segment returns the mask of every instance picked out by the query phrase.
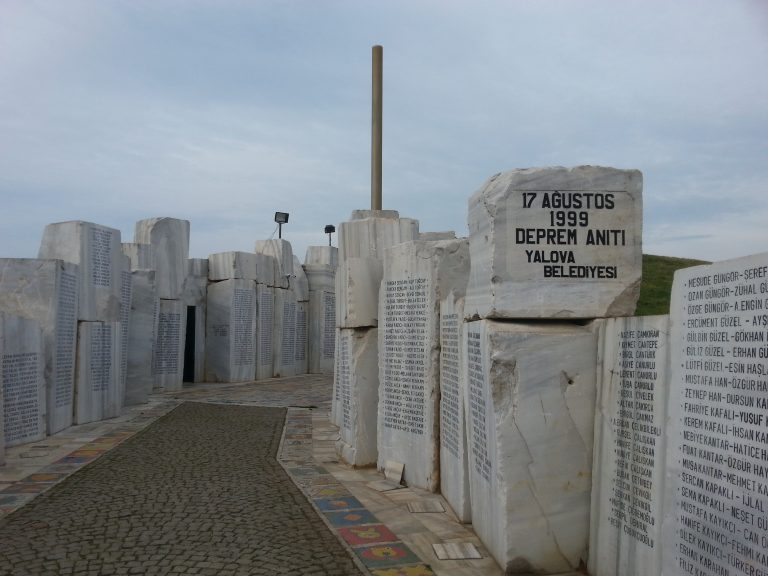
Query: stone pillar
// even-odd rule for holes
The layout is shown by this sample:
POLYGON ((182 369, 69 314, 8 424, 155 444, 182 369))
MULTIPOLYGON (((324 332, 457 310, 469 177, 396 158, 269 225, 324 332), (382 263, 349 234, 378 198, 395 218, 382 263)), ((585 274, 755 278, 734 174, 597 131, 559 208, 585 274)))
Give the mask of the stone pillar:
MULTIPOLYGON (((187 307, 187 326, 185 344, 185 350, 192 347, 193 355, 191 373, 185 376, 184 380, 198 383, 204 381, 207 307, 207 293, 209 270, 208 259, 188 259, 188 274, 185 280, 182 301, 187 307), (189 318, 189 313, 194 313, 194 322, 189 318)), ((185 369, 187 361, 187 352, 185 351, 185 369)))
POLYGON ((208 289, 206 334, 205 377, 206 382, 239 382, 255 380, 257 326, 256 317, 256 280, 238 279, 230 279, 211 283, 208 289))
POLYGON ((122 391, 119 385, 119 378, 121 362, 120 322, 78 322, 78 335, 75 404, 74 420, 77 425, 119 416, 122 408, 122 391))
POLYGON ((72 425, 77 325, 78 288, 80 276, 77 265, 59 260, 17 259, 0 259, 0 311, 35 320, 42 328, 44 352, 47 416, 47 432, 52 435, 72 425))
POLYGON ((294 354, 295 362, 295 375, 307 374, 308 370, 308 323, 309 301, 309 292, 308 279, 298 258, 294 255, 294 264, 293 289, 296 296, 296 337, 294 354))
POLYGON ((404 463, 404 479, 408 485, 432 491, 438 491, 440 474, 439 452, 440 354, 440 300, 454 287, 461 291, 466 284, 469 268, 468 240, 416 241, 403 242, 385 250, 383 279, 379 299, 379 323, 378 354, 379 358, 378 467, 383 471, 388 460, 404 463))
POLYGON ((153 350, 158 328, 160 302, 157 293, 155 282, 155 270, 134 270, 132 273, 133 285, 131 307, 131 317, 128 333, 128 345, 127 374, 124 401, 125 405, 132 405, 146 403, 149 395, 153 391, 155 377, 153 371, 153 350))
POLYGON ((181 390, 183 383, 183 371, 185 340, 186 314, 186 305, 180 300, 173 300, 159 299, 158 326, 153 351, 153 373, 155 378, 154 389, 160 391, 172 391, 181 390))
POLYGON ((151 244, 157 272, 156 280, 159 298, 169 300, 179 300, 182 295, 184 280, 187 274, 187 260, 189 256, 189 244, 190 226, 189 221, 165 217, 157 217, 138 221, 135 226, 134 243, 151 244))
POLYGON ((121 399, 124 403, 127 379, 128 352, 129 344, 129 331, 131 319, 133 280, 131 269, 131 258, 123 253, 120 258, 121 264, 120 276, 121 282, 120 325, 119 335, 121 352, 121 361, 119 375, 119 387, 121 399))
POLYGON ((46 387, 44 376, 45 352, 40 324, 34 320, 0 312, 0 412, 3 416, 3 429, 0 433, 0 464, 4 461, 4 448, 40 440, 46 437, 46 387))

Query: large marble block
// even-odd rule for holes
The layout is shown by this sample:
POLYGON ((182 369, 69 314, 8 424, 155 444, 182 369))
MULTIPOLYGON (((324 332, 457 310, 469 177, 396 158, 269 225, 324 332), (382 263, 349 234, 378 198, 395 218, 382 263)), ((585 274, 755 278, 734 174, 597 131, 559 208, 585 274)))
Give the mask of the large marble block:
POLYGON ((576 570, 587 558, 595 404, 597 335, 590 327, 560 323, 517 323, 480 320, 465 324, 463 336, 467 385, 467 406, 471 509, 473 529, 506 573, 556 574, 576 570))
POLYGON ((256 380, 268 379, 273 377, 274 369, 273 346, 273 333, 275 325, 275 292, 280 289, 257 283, 256 287, 258 303, 257 313, 258 335, 257 349, 256 380))
POLYGON ((155 377, 154 389, 162 391, 176 391, 181 389, 183 385, 183 374, 186 328, 187 308, 184 302, 180 300, 170 300, 160 299, 158 318, 158 325, 153 350, 153 373, 155 377))
POLYGON ((157 274, 156 279, 158 292, 160 299, 178 299, 182 296, 183 285, 187 272, 187 260, 189 256, 189 245, 190 225, 189 221, 166 217, 158 217, 136 221, 133 242, 138 243, 151 244, 153 248, 157 274))
POLYGON ((589 573, 593 576, 657 576, 661 574, 661 529, 665 455, 669 316, 646 316, 604 320, 600 325, 598 349, 598 380, 595 425, 589 563, 589 573))
POLYGON ((768 574, 768 356, 768 252, 747 257, 679 270, 675 273, 670 304, 670 385, 667 427, 667 455, 664 494, 662 573, 666 575, 749 575, 768 574))
POLYGON ((295 357, 294 369, 297 376, 308 373, 308 324, 309 302, 303 301, 299 301, 296 305, 296 326, 295 357))
POLYGON ((294 260, 293 274, 291 284, 291 289, 295 292, 296 296, 297 302, 307 302, 309 299, 309 285, 307 276, 298 258, 294 256, 293 260, 294 260))
POLYGON ((19 259, 0 259, 0 311, 32 319, 40 324, 43 334, 45 377, 47 392, 47 433, 53 434, 72 425, 73 407, 79 276, 77 265, 59 260, 19 259))
POLYGON ((241 382, 255 380, 256 367, 257 317, 257 298, 255 280, 232 279, 211 283, 208 290, 205 361, 205 381, 210 382, 241 382))
POLYGON ((123 405, 124 392, 120 382, 121 348, 120 343, 120 322, 78 322, 78 335, 74 422, 79 425, 119 416, 123 405))
POLYGON ((208 279, 208 259, 188 259, 188 274, 185 279, 182 300, 187 307, 187 326, 185 338, 185 348, 192 351, 192 359, 188 358, 189 353, 185 353, 184 382, 204 382, 206 327, 206 306, 208 279))
POLYGON ((304 266, 327 266, 334 269, 338 266, 338 248, 331 246, 309 246, 306 252, 304 266))
POLYGON ((587 318, 625 316, 633 314, 639 293, 642 265, 642 176, 639 171, 587 166, 572 168, 555 167, 515 170, 493 176, 470 198, 468 219, 472 265, 465 310, 468 318, 587 318))
POLYGON ((208 271, 208 278, 212 281, 218 281, 230 279, 236 279, 257 280, 259 274, 258 265, 260 260, 257 254, 248 252, 238 251, 229 251, 209 255, 208 260, 209 264, 208 271))
POLYGON ((8 447, 40 440, 46 437, 46 385, 44 377, 44 350, 43 337, 40 324, 34 320, 6 313, 0 311, 0 410, 3 416, 3 430, 0 436, 0 462, 3 462, 3 444, 8 447))
POLYGON ((400 243, 418 239, 419 233, 419 224, 417 220, 406 218, 400 218, 398 212, 393 210, 354 210, 350 220, 339 225, 338 237, 339 249, 339 264, 351 258, 372 258, 383 260, 385 249, 400 243))
POLYGON ((439 454, 440 470, 440 492, 461 522, 471 522, 471 509, 465 400, 466 396, 466 376, 464 368, 462 349, 462 332, 464 328, 463 313, 463 294, 450 291, 440 302, 440 420, 439 454))
POLYGON ((121 243, 122 253, 130 258, 130 270, 156 269, 156 264, 154 250, 152 244, 132 243, 121 243))
POLYGON ((295 294, 292 290, 274 289, 274 307, 273 342, 273 377, 287 377, 296 375, 295 360, 296 328, 296 308, 297 304, 295 294))
POLYGON ((464 240, 418 241, 403 242, 386 250, 379 308, 380 332, 379 342, 378 467, 383 470, 388 460, 404 463, 404 479, 408 485, 436 492, 439 486, 440 314, 440 298, 454 286, 465 286, 469 269, 468 242, 464 240))
POLYGON ((133 279, 131 269, 131 260, 129 256, 122 254, 121 259, 122 266, 120 274, 121 282, 120 334, 121 357, 120 374, 120 384, 123 391, 125 391, 127 376, 128 350, 129 342, 129 330, 131 318, 133 279))
POLYGON ((331 374, 334 370, 335 348, 335 334, 336 330, 335 317, 336 299, 335 292, 331 290, 310 290, 310 295, 308 317, 308 372, 313 373, 331 374))
POLYGON ((79 281, 78 320, 95 321, 119 321, 121 297, 121 238, 119 230, 79 220, 46 225, 38 256, 42 259, 58 259, 73 263, 78 265, 79 281))
POLYGON ((131 315, 128 333, 127 364, 127 374, 125 386, 124 405, 132 405, 146 403, 149 395, 153 391, 155 377, 153 371, 153 347, 158 327, 160 301, 158 297, 155 282, 155 270, 139 269, 132 272, 133 286, 131 304, 131 315))
POLYGON ((377 441, 378 371, 378 329, 372 328, 363 329, 342 329, 338 331, 337 358, 334 379, 334 408, 333 419, 340 429, 340 438, 336 444, 337 453, 347 463, 354 466, 369 466, 377 463, 377 441))
POLYGON ((353 257, 339 263, 335 279, 337 326, 343 328, 351 328, 374 327, 378 326, 378 307, 379 291, 383 274, 383 261, 373 258, 359 258, 353 257))
POLYGON ((269 239, 267 240, 256 240, 255 245, 254 252, 268 256, 273 258, 276 266, 275 273, 274 286, 285 289, 290 288, 290 278, 293 274, 293 253, 291 245, 287 240, 279 239, 269 239))

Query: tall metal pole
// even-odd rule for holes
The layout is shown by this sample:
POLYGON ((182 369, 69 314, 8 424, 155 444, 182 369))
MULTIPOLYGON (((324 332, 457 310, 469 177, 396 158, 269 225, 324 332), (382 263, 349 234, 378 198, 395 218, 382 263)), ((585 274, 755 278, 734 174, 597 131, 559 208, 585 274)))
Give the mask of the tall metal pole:
POLYGON ((371 210, 382 210, 382 148, 383 70, 383 47, 375 44, 372 48, 372 133, 371 156, 371 210))

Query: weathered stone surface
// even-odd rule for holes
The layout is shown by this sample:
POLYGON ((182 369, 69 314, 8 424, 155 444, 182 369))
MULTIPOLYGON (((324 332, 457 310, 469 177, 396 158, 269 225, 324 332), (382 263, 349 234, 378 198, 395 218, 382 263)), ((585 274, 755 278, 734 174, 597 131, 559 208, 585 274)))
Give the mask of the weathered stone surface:
POLYGON ((286 377, 295 375, 296 314, 296 297, 294 291, 285 289, 274 289, 274 321, 272 334, 273 338, 273 377, 286 377))
POLYGON ((76 265, 61 260, 19 259, 0 259, 0 311, 32 319, 39 323, 43 334, 45 377, 47 392, 46 400, 47 430, 50 435, 71 426, 72 422, 74 387, 79 272, 76 265))
POLYGON ((440 436, 439 440, 440 484, 440 492, 461 522, 471 522, 471 510, 465 401, 467 392, 466 372, 461 351, 463 326, 463 294, 461 290, 456 292, 452 290, 440 301, 440 436))
POLYGON ((258 334, 256 376, 256 380, 268 379, 273 377, 274 369, 273 346, 273 333, 275 322, 275 298, 274 294, 278 289, 262 284, 257 283, 256 287, 258 300, 257 320, 258 326, 258 334))
POLYGON ((342 222, 339 227, 338 237, 339 247, 339 264, 351 258, 372 258, 383 260, 385 249, 403 242, 418 239, 419 233, 419 224, 417 220, 406 218, 399 218, 398 212, 393 210, 380 211, 362 210, 356 210, 352 213, 350 221, 342 222))
POLYGON ((266 240, 256 240, 254 252, 275 258, 276 267, 275 272, 274 286, 281 288, 288 289, 290 285, 289 282, 290 278, 293 274, 293 253, 291 245, 288 241, 281 239, 270 239, 266 240))
POLYGON ((158 325, 153 350, 153 372, 155 377, 154 390, 167 391, 181 390, 183 383, 183 374, 187 307, 182 301, 160 299, 158 325))
POLYGON ((130 258, 130 262, 131 270, 156 269, 156 264, 154 250, 152 244, 132 243, 121 243, 122 253, 130 258))
POLYGON ((355 466, 367 466, 377 463, 377 449, 376 445, 378 397, 378 355, 377 350, 378 330, 374 328, 364 329, 341 329, 338 334, 336 369, 334 378, 333 419, 340 429, 340 437, 336 445, 337 452, 346 463, 355 466))
POLYGON ((121 239, 119 230, 80 220, 46 225, 44 232, 38 257, 42 259, 58 259, 73 263, 78 265, 79 285, 78 320, 97 321, 119 321, 121 294, 121 239))
MULTIPOLYGON (((123 253, 121 256, 121 269, 120 273, 121 285, 120 331, 119 334, 121 353, 120 357, 121 361, 119 379, 120 377, 120 387, 124 394, 126 388, 129 336, 129 330, 131 319, 133 281, 131 269, 131 258, 123 253)), ((120 400, 124 403, 124 395, 120 400)))
POLYGON ((378 306, 379 290, 383 274, 383 266, 382 261, 372 258, 357 258, 353 257, 341 262, 337 270, 335 282, 336 302, 336 323, 339 328, 351 328, 376 327, 378 323, 378 306))
POLYGON ((241 382, 254 380, 256 371, 257 311, 256 285, 254 280, 233 279, 211 283, 208 290, 205 361, 205 381, 210 382, 241 382))
POLYGON ((768 252, 675 271, 670 304, 670 382, 666 436, 668 444, 665 474, 662 567, 662 574, 723 574, 738 575, 766 573, 768 566, 766 555, 768 539, 768 475, 766 471, 768 443, 768 370, 766 342, 768 278, 768 252))
POLYGON ((309 246, 305 255, 304 266, 327 266, 334 269, 338 266, 338 248, 331 246, 309 246))
POLYGON ((559 167, 515 170, 493 176, 469 200, 469 225, 472 266, 465 309, 468 318, 585 318, 627 316, 633 314, 639 292, 642 264, 642 176, 639 171, 587 166, 569 168, 559 167))
POLYGON ((160 299, 177 299, 181 298, 184 280, 187 273, 187 260, 189 256, 190 221, 164 217, 139 220, 135 225, 134 242, 138 243, 151 244, 155 255, 155 261, 157 274, 156 279, 158 292, 160 299))
POLYGON ((43 439, 46 435, 46 386, 44 376, 44 350, 43 337, 40 325, 37 321, 6 313, 0 311, 0 407, 3 417, 3 430, 0 434, 0 464, 4 459, 4 446, 9 447, 43 439))
POLYGON ((145 403, 154 386, 153 361, 153 345, 158 326, 159 310, 159 301, 155 284, 155 270, 141 269, 132 272, 133 285, 131 305, 131 316, 128 333, 127 374, 124 399, 124 405, 132 405, 145 403))
POLYGON ((481 320, 465 324, 463 349, 467 376, 467 411, 472 524, 475 531, 502 568, 511 574, 523 572, 554 574, 576 570, 580 563, 586 561, 588 543, 596 376, 596 333, 588 327, 558 323, 516 323, 481 320))
POLYGON ((657 576, 661 574, 661 528, 665 456, 666 401, 668 379, 667 364, 669 316, 646 316, 640 317, 609 319, 601 322, 599 333, 597 402, 596 407, 590 535, 589 573, 594 576, 657 576))
POLYGON ((256 280, 259 276, 258 264, 260 259, 257 254, 248 252, 236 251, 229 251, 209 255, 208 260, 209 264, 208 271, 208 278, 212 281, 217 281, 231 279, 237 279, 256 280))
POLYGON ((296 375, 306 374, 308 371, 308 324, 309 302, 305 301, 299 301, 296 305, 296 329, 295 354, 295 360, 294 367, 296 375))
POLYGON ((187 359, 185 356, 185 368, 184 381, 189 381, 197 383, 204 381, 206 331, 206 306, 208 279, 208 259, 188 259, 188 273, 185 279, 182 300, 187 307, 187 324, 185 348, 193 347, 194 352, 191 369, 187 365, 187 359), (194 315, 193 319, 190 314, 194 315))
POLYGON ((310 373, 317 373, 330 374, 334 371, 335 348, 335 317, 336 299, 334 290, 310 290, 308 336, 308 369, 310 373))
POLYGON ((297 302, 307 302, 309 299, 309 286, 308 279, 302 266, 298 258, 294 256, 294 261, 293 274, 291 284, 291 288, 294 292, 296 296, 297 302))
POLYGON ((123 405, 124 392, 120 382, 121 349, 120 342, 120 322, 78 322, 78 335, 74 424, 82 424, 119 416, 123 405))
POLYGON ((384 270, 378 316, 380 320, 379 351, 378 467, 383 470, 388 460, 404 463, 404 479, 408 485, 436 492, 439 486, 440 315, 440 299, 454 286, 463 288, 466 284, 469 267, 468 241, 464 240, 412 241, 393 246, 385 251, 384 270))
POLYGON ((452 240, 457 238, 454 231, 444 231, 442 232, 420 232, 418 239, 425 241, 452 240))

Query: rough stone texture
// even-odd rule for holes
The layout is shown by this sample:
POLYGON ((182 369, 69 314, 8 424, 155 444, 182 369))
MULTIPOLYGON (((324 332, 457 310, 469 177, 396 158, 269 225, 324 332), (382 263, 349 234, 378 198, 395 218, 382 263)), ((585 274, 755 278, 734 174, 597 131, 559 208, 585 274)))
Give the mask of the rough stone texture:
POLYGON ((77 324, 78 286, 79 276, 77 265, 59 260, 17 259, 0 259, 0 311, 32 319, 39 323, 43 332, 45 376, 47 392, 47 431, 51 435, 72 425, 77 324))
POLYGON ((335 348, 335 315, 336 299, 334 290, 310 290, 308 336, 308 372, 313 373, 331 374, 334 370, 335 348))
POLYGON ((4 446, 10 447, 40 440, 46 437, 46 388, 44 376, 44 352, 43 337, 40 324, 34 320, 0 312, 0 411, 3 416, 3 429, 0 435, 0 464, 4 461, 4 446))
POLYGON ((305 255, 304 266, 327 266, 334 269, 338 266, 338 248, 331 246, 309 246, 305 255))
POLYGON ((768 319, 768 252, 675 271, 670 304, 670 379, 666 434, 667 442, 662 531, 662 574, 759 574, 768 572, 768 425, 768 350, 766 346, 768 319))
POLYGON ((158 326, 153 347, 153 372, 155 377, 154 390, 168 391, 181 390, 183 383, 183 374, 186 328, 187 307, 182 301, 160 299, 158 326))
POLYGON ((442 232, 420 232, 418 239, 425 241, 452 240, 457 238, 454 231, 444 231, 442 232))
POLYGON ((273 361, 273 377, 286 377, 295 375, 296 307, 296 296, 293 290, 281 289, 274 289, 274 319, 272 335, 273 361))
POLYGON ((188 259, 188 274, 185 279, 182 300, 187 307, 187 325, 185 347, 192 347, 194 351, 193 364, 191 374, 187 374, 185 367, 184 381, 199 382, 204 382, 206 327, 206 308, 208 277, 208 259, 188 259), (190 318, 189 314, 194 314, 194 319, 190 318))
POLYGON ((463 312, 464 301, 461 289, 456 292, 452 290, 440 301, 440 433, 439 444, 440 480, 440 492, 461 522, 471 522, 471 510, 465 398, 467 393, 466 372, 461 351, 462 335, 464 329, 463 312))
POLYGON ((155 271, 145 269, 132 271, 133 285, 131 308, 131 318, 128 334, 127 374, 125 391, 124 404, 129 405, 145 403, 154 386, 154 375, 152 370, 153 344, 157 330, 159 311, 159 301, 155 284, 155 271))
POLYGON ((157 269, 154 251, 152 244, 132 243, 121 243, 122 253, 130 258, 131 270, 157 269))
MULTIPOLYGON (((120 328, 119 335, 121 351, 120 359, 121 359, 119 376, 120 380, 120 386, 124 393, 126 389, 128 357, 129 335, 129 331, 131 320, 133 281, 131 269, 131 261, 129 255, 121 254, 121 269, 120 273, 121 283, 121 298, 120 321, 120 328)), ((124 396, 120 401, 124 401, 124 396)))
POLYGON ((566 169, 561 167, 515 170, 493 176, 469 200, 469 224, 472 267, 468 289, 465 312, 469 318, 587 318, 625 316, 633 315, 639 292, 642 266, 642 176, 639 171, 587 166, 566 169))
POLYGON ((379 290, 383 274, 383 266, 382 261, 372 258, 360 258, 352 257, 340 263, 337 270, 335 282, 336 302, 336 325, 341 328, 353 328, 374 327, 378 326, 378 306, 379 290))
POLYGON ((473 528, 500 566, 509 573, 557 574, 574 570, 587 559, 595 401, 597 336, 589 327, 559 323, 516 323, 482 320, 465 324, 463 350, 467 375, 467 400, 470 485, 473 528))
POLYGON ((419 224, 417 220, 406 218, 399 218, 398 212, 393 210, 372 211, 368 210, 356 210, 352 212, 350 221, 342 222, 339 226, 338 237, 339 249, 339 263, 345 262, 350 258, 364 258, 368 257, 383 260, 385 249, 400 243, 418 239, 419 233, 419 224))
POLYGON ((309 299, 309 285, 307 276, 298 258, 294 256, 293 260, 294 260, 293 274, 291 286, 296 295, 297 302, 307 302, 309 299))
POLYGON ((384 271, 379 302, 379 356, 378 463, 379 470, 385 469, 388 460, 405 464, 404 479, 408 485, 436 492, 439 487, 440 313, 440 300, 453 287, 463 291, 469 270, 468 241, 464 240, 412 241, 393 246, 385 251, 384 271))
POLYGON ((157 275, 156 279, 158 292, 160 299, 177 299, 181 298, 184 280, 187 274, 187 260, 189 256, 189 245, 190 225, 189 221, 165 217, 159 217, 136 221, 134 236, 134 242, 139 243, 151 244, 154 250, 157 275))
POLYGON ((75 400, 74 424, 83 424, 119 416, 123 405, 124 390, 121 385, 120 376, 121 354, 119 322, 78 322, 78 331, 75 400))
POLYGON ((209 264, 208 273, 209 280, 216 281, 231 279, 236 279, 257 280, 260 271, 258 269, 259 259, 257 254, 253 253, 238 251, 229 251, 209 255, 208 260, 209 264))
POLYGON ((294 369, 296 375, 308 374, 308 324, 309 302, 305 301, 301 301, 296 303, 296 332, 295 349, 294 353, 295 357, 294 369))
POLYGON ((180 573, 205 575, 260 576, 284 575, 349 576, 360 573, 347 552, 274 458, 281 438, 285 409, 188 403, 179 408, 23 507, 0 521, 0 574, 51 576, 67 574, 134 574, 159 575, 180 573))
POLYGON ((346 463, 355 466, 369 466, 377 463, 377 446, 376 442, 377 430, 378 386, 378 355, 377 350, 378 330, 374 328, 365 329, 340 329, 338 333, 336 368, 334 379, 334 390, 332 418, 340 430, 340 438, 336 443, 337 452, 346 463))
POLYGON ((256 376, 256 380, 262 380, 272 378, 274 371, 273 344, 273 333, 275 322, 275 298, 274 294, 278 289, 262 284, 257 284, 256 288, 258 300, 257 318, 258 328, 258 334, 256 376))
POLYGON ((121 238, 119 230, 80 220, 46 225, 44 232, 38 257, 42 259, 58 259, 78 265, 79 283, 78 320, 95 321, 119 321, 121 296, 121 238))
POLYGON ((669 316, 646 316, 603 320, 599 329, 597 405, 595 423, 592 500, 591 505, 589 571, 592 576, 657 576, 661 574, 661 530, 664 472, 666 403, 668 379, 667 364, 669 316))
POLYGON ((257 300, 255 280, 233 279, 210 284, 208 291, 206 326, 205 377, 206 382, 241 382, 254 380, 256 372, 257 316, 257 300))
POLYGON ((281 239, 271 239, 267 240, 256 240, 254 252, 275 258, 276 267, 275 272, 274 286, 286 289, 290 288, 290 278, 293 274, 293 253, 291 245, 288 241, 281 239))

